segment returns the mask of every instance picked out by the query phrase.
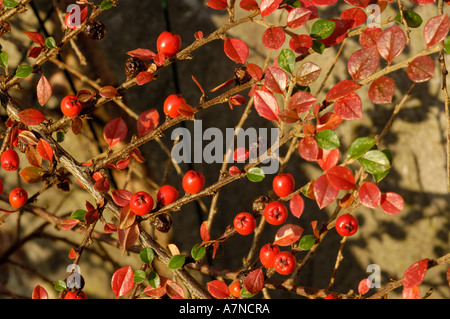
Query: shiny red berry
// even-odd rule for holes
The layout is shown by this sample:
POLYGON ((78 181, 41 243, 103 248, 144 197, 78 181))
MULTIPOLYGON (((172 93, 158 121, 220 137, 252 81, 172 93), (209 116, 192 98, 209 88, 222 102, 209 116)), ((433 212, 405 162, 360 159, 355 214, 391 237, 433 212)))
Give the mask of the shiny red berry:
POLYGON ((182 182, 182 186, 185 192, 190 194, 194 194, 197 193, 203 188, 205 181, 203 174, 200 172, 192 170, 189 170, 184 176, 182 182))
POLYGON ((267 267, 265 268, 270 268, 274 267, 275 261, 275 257, 280 251, 278 246, 274 244, 265 244, 260 250, 259 258, 263 266, 267 267))
POLYGON ((154 204, 153 197, 152 199, 151 195, 146 192, 142 191, 139 191, 132 195, 130 199, 130 204, 129 202, 130 209, 133 213, 140 216, 148 214, 153 208, 154 204))
POLYGON ((251 214, 247 212, 242 212, 238 214, 234 217, 233 223, 234 227, 239 234, 243 235, 247 235, 251 234, 254 230, 256 226, 256 222, 255 217, 251 214))
POLYGON ((291 274, 295 269, 297 261, 296 260, 295 256, 291 253, 287 251, 283 251, 278 253, 275 257, 274 266, 275 270, 280 274, 285 275, 291 274))
POLYGON ((12 207, 17 208, 21 207, 22 206, 26 203, 28 199, 28 195, 26 191, 22 188, 19 187, 12 190, 9 195, 9 201, 12 207))
POLYGON ((264 211, 264 216, 266 220, 269 224, 275 225, 279 225, 285 222, 286 218, 287 220, 288 213, 287 209, 283 203, 277 201, 273 201, 265 206, 264 211))
POLYGON ((181 46, 181 39, 179 35, 171 32, 165 31, 164 30, 159 36, 157 40, 157 49, 158 53, 163 53, 165 57, 171 57, 176 54, 179 50, 181 46))
POLYGON ((295 183, 294 179, 291 174, 287 173, 283 174, 281 174, 276 176, 273 180, 273 189, 276 195, 280 197, 285 197, 292 193, 294 191, 295 183))
POLYGON ((239 298, 241 295, 241 287, 239 281, 235 280, 237 281, 235 281, 229 285, 229 290, 231 295, 237 298, 239 298))
POLYGON ((80 103, 75 95, 69 95, 65 97, 64 97, 61 102, 60 107, 63 114, 69 117, 73 117, 78 115, 81 112, 82 108, 82 104, 80 103))
POLYGON ((164 185, 158 190, 157 197, 157 202, 162 204, 164 206, 169 204, 177 200, 179 193, 178 189, 171 185, 164 185))
POLYGON ((341 235, 344 236, 351 236, 355 234, 358 228, 358 224, 357 220, 353 215, 349 214, 343 214, 337 218, 335 227, 337 232, 341 235))
POLYGON ((17 170, 18 166, 19 166, 20 162, 19 156, 15 150, 10 149, 3 152, 0 158, 1 165, 5 170, 9 171, 13 171, 17 170))
POLYGON ((171 94, 165 99, 163 107, 164 113, 168 116, 172 118, 177 118, 180 114, 178 111, 178 107, 184 104, 186 104, 186 100, 179 94, 171 94))
POLYGON ((77 290, 79 291, 69 291, 65 294, 64 299, 88 299, 87 295, 81 290, 77 290))

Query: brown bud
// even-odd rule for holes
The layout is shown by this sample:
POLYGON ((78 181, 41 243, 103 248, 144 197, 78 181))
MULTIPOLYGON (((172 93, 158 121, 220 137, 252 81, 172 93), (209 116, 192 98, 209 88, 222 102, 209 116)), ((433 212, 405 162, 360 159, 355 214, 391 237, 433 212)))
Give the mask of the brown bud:
POLYGON ((241 66, 236 68, 235 68, 233 72, 234 78, 236 85, 241 85, 246 83, 250 81, 251 79, 251 77, 247 71, 247 69, 245 66, 241 66))
POLYGON ((167 214, 166 213, 162 213, 162 214, 157 215, 154 220, 153 223, 157 230, 158 230, 165 233, 169 231, 172 225, 172 221, 171 217, 167 214))
POLYGON ((125 64, 125 71, 127 78, 132 78, 136 77, 139 73, 144 71, 147 69, 147 65, 140 59, 136 57, 131 57, 129 58, 128 58, 125 64))
POLYGON ((89 37, 91 39, 98 40, 102 39, 105 36, 106 32, 106 26, 100 21, 95 19, 91 19, 93 20, 88 21, 86 25, 84 32, 88 38, 89 37))
POLYGON ((265 196, 260 196, 253 201, 253 211, 256 212, 262 212, 267 204, 270 202, 270 198, 269 198, 265 196))

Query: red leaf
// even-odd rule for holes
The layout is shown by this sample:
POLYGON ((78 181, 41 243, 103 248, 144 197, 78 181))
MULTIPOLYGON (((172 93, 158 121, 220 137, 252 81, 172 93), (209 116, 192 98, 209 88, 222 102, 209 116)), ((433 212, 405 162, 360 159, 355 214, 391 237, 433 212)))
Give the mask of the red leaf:
POLYGON ((42 106, 47 103, 47 102, 50 98, 52 94, 53 90, 51 85, 45 76, 44 77, 43 73, 37 85, 37 96, 39 104, 42 106))
POLYGON ((298 194, 296 194, 290 199, 289 203, 289 207, 292 214, 294 216, 297 218, 300 218, 304 210, 304 201, 302 197, 298 194))
POLYGON ((300 120, 300 118, 296 112, 292 110, 286 109, 285 110, 281 110, 279 113, 279 117, 281 121, 287 123, 291 123, 289 124, 295 123, 300 120))
POLYGON ((152 51, 147 49, 139 48, 138 49, 132 50, 127 52, 128 55, 138 58, 144 61, 151 60, 156 54, 152 51))
POLYGON ((259 115, 269 120, 276 120, 279 124, 279 108, 277 100, 272 93, 261 90, 257 90, 254 94, 254 104, 255 108, 259 115))
POLYGON ((398 56, 403 50, 406 44, 406 37, 402 29, 395 25, 382 32, 377 41, 377 47, 380 54, 390 64, 392 60, 398 56))
POLYGON ((299 114, 303 113, 309 110, 312 106, 317 100, 313 95, 308 92, 304 91, 299 91, 292 95, 289 101, 288 107, 289 109, 293 109, 299 114))
POLYGON ((252 11, 258 9, 259 6, 256 0, 241 0, 239 4, 240 8, 247 11, 252 11))
POLYGON ((153 80, 154 76, 153 73, 146 71, 145 71, 138 73, 138 75, 136 77, 136 81, 139 86, 143 85, 153 80))
POLYGON ((360 187, 358 192, 358 196, 362 205, 366 207, 375 209, 376 208, 380 205, 381 197, 381 193, 377 185, 373 183, 369 182, 364 182, 360 187))
POLYGON ((418 286, 413 286, 415 287, 407 288, 404 287, 402 291, 402 298, 405 299, 420 299, 420 291, 418 286))
POLYGON ((241 105, 247 102, 247 99, 243 96, 240 94, 236 94, 231 97, 230 97, 228 101, 231 110, 232 108, 233 110, 233 105, 241 105))
POLYGON ((25 31, 21 31, 26 35, 35 43, 41 46, 45 46, 45 39, 43 35, 37 32, 25 31))
POLYGON ((365 278, 360 281, 358 285, 358 291, 360 295, 364 295, 365 294, 369 291, 371 284, 370 280, 367 278, 365 278))
POLYGON ((340 152, 338 148, 337 148, 330 150, 323 150, 319 148, 319 154, 317 158, 317 162, 320 167, 325 171, 330 169, 336 166, 339 160, 340 154, 340 152))
POLYGON ((107 233, 113 233, 118 231, 118 229, 116 225, 109 223, 105 223, 104 228, 104 232, 107 233))
POLYGON ((167 279, 166 286, 167 295, 172 299, 184 299, 185 297, 184 291, 182 287, 177 283, 169 279, 167 279))
POLYGON ((373 81, 370 86, 368 92, 369 99, 375 104, 391 103, 393 96, 395 92, 395 82, 393 79, 386 76, 382 76, 373 81))
POLYGON ((207 221, 203 221, 200 227, 200 234, 202 241, 206 242, 210 240, 211 238, 211 237, 207 228, 207 221))
POLYGON ((412 2, 413 2, 420 5, 424 5, 434 3, 437 1, 435 0, 412 0, 412 2))
POLYGON ((434 61, 431 57, 427 56, 419 56, 409 63, 407 69, 407 75, 412 81, 416 83, 420 83, 425 82, 434 77, 435 70, 435 66, 434 61))
POLYGON ((388 193, 383 193, 381 196, 380 205, 384 212, 395 215, 401 212, 404 206, 404 201, 402 197, 398 194, 393 192, 386 192, 388 193))
POLYGON ((194 36, 196 40, 199 40, 203 38, 203 36, 204 36, 202 31, 198 31, 196 32, 195 32, 194 36))
POLYGON ((342 80, 333 86, 328 92, 325 98, 326 101, 333 101, 346 96, 346 95, 359 89, 360 87, 361 86, 357 83, 351 80, 342 80))
POLYGON ((308 161, 316 161, 319 154, 319 147, 317 142, 315 138, 310 136, 308 136, 303 138, 299 141, 298 152, 299 150, 299 155, 304 159, 308 161))
POLYGON ((342 121, 342 118, 335 113, 333 112, 328 112, 324 114, 318 119, 316 129, 317 131, 321 131, 327 129, 334 129, 340 125, 342 121))
POLYGON ((118 229, 118 239, 120 246, 124 248, 124 249, 128 249, 135 244, 139 236, 140 232, 139 227, 137 223, 134 223, 133 225, 125 229, 118 229))
POLYGON ((311 15, 311 11, 305 8, 301 7, 297 7, 295 8, 289 12, 286 19, 287 25, 290 28, 297 28, 304 25, 309 19, 310 15, 311 15))
POLYGON ((162 66, 164 64, 165 60, 165 56, 163 52, 159 52, 161 53, 155 54, 155 57, 154 55, 153 60, 157 66, 162 66))
POLYGON ((246 65, 248 74, 255 80, 258 81, 262 78, 263 74, 263 72, 261 68, 257 65, 252 63, 247 62, 247 64, 246 65))
POLYGON ((164 296, 167 293, 166 288, 166 284, 168 280, 167 278, 161 275, 159 275, 160 279, 160 286, 156 288, 154 288, 149 285, 143 290, 144 293, 152 297, 156 298, 160 298, 164 296))
POLYGON ((327 47, 333 46, 340 43, 344 40, 347 35, 347 33, 348 27, 346 22, 342 20, 338 19, 329 19, 327 20, 335 22, 335 28, 330 36, 325 39, 319 39, 320 43, 321 42, 327 47))
POLYGON ((158 126, 159 122, 159 114, 157 110, 155 109, 151 109, 141 113, 137 121, 137 126, 138 132, 140 136, 144 135, 153 130, 158 126))
POLYGON ((52 162, 53 156, 53 150, 50 144, 46 141, 42 139, 39 139, 37 146, 37 150, 40 156, 45 159, 51 162, 52 162))
POLYGON ((311 11, 311 16, 310 14, 309 20, 311 20, 317 18, 318 18, 318 11, 316 6, 311 2, 313 1, 307 0, 298 0, 299 3, 301 3, 301 7, 303 7, 311 11))
POLYGON ((99 191, 100 192, 105 192, 105 193, 109 191, 110 187, 110 185, 109 181, 107 177, 102 177, 97 180, 96 180, 94 185, 95 189, 99 191))
POLYGON ((263 32, 262 38, 262 42, 264 46, 268 49, 277 50, 284 44, 286 36, 284 31, 282 28, 278 27, 271 27, 267 29, 263 32))
POLYGON ((112 198, 115 204, 116 204, 119 206, 123 207, 129 204, 130 198, 132 197, 133 193, 130 192, 130 191, 122 189, 117 189, 119 190, 114 190, 111 192, 112 198))
POLYGON ((227 0, 209 0, 206 5, 214 9, 219 10, 226 9, 228 7, 227 2, 227 0))
POLYGON ((370 1, 371 0, 344 0, 345 2, 349 4, 357 7, 366 8, 368 5, 370 1))
POLYGON ((355 120, 362 119, 362 103, 361 99, 358 94, 352 92, 343 97, 336 100, 334 105, 336 114, 343 120, 355 120))
POLYGON ((39 46, 34 46, 36 47, 31 48, 29 53, 28 56, 28 57, 33 58, 37 58, 40 54, 42 51, 43 47, 39 46))
POLYGON ((424 41, 425 41, 427 48, 435 45, 444 40, 447 35, 449 31, 449 19, 447 14, 443 14, 430 18, 425 25, 423 32, 424 41))
POLYGON ((45 116, 39 111, 35 109, 29 108, 18 113, 18 116, 21 122, 27 125, 33 126, 41 123, 46 120, 45 116))
POLYGON ((448 282, 450 288, 450 267, 449 267, 446 273, 446 278, 448 282))
POLYGON ((347 25, 347 29, 352 29, 357 27, 361 25, 367 20, 367 16, 365 12, 365 11, 360 8, 349 8, 351 9, 347 9, 342 12, 340 17, 347 25))
POLYGON ((60 225, 63 230, 70 230, 77 225, 80 221, 76 219, 71 219, 69 218, 62 222, 61 225, 60 225))
POLYGON ((110 98, 114 97, 118 95, 118 91, 114 87, 110 86, 105 86, 101 88, 100 87, 99 93, 102 97, 109 98, 110 98))
POLYGON ((324 173, 315 181, 314 186, 314 195, 317 203, 320 209, 324 208, 325 207, 335 200, 339 192, 339 190, 332 186, 327 177, 324 173))
POLYGON ((378 68, 380 61, 379 53, 375 46, 371 46, 366 48, 360 49, 352 53, 348 60, 347 67, 348 71, 350 75, 354 81, 360 81, 366 78, 374 73, 378 68))
POLYGON ((416 286, 418 286, 422 283, 427 271, 428 267, 428 259, 423 259, 416 262, 407 268, 403 275, 402 279, 402 283, 405 288, 412 288, 416 286))
POLYGON ((245 277, 243 285, 247 291, 251 294, 255 294, 262 290, 264 287, 264 274, 261 268, 260 268, 253 270, 245 277))
POLYGON ((316 80, 319 76, 321 72, 322 68, 314 63, 310 62, 304 62, 300 67, 298 71, 297 70, 296 80, 298 84, 303 86, 307 86, 316 80))
POLYGON ((314 5, 321 6, 328 6, 332 5, 338 1, 336 0, 311 0, 311 1, 314 5))
POLYGON ((293 224, 285 224, 278 229, 275 235, 274 244, 276 244, 280 246, 289 246, 300 238, 303 232, 303 228, 297 225, 293 224))
POLYGON ((249 53, 249 50, 247 44, 243 41, 239 39, 235 38, 226 38, 224 42, 224 51, 227 56, 232 60, 237 63, 244 63, 248 57, 249 53))
POLYGON ((112 120, 106 124, 104 128, 103 135, 105 140, 108 144, 111 147, 115 145, 125 139, 127 135, 128 131, 127 125, 126 124, 124 120, 120 117, 117 118, 113 120, 112 120))
POLYGON ((36 286, 33 290, 32 295, 32 299, 48 299, 48 294, 46 290, 42 287, 40 285, 36 285, 36 286))
POLYGON ((120 212, 118 225, 119 229, 125 229, 131 227, 135 223, 136 219, 136 215, 131 211, 128 203, 124 206, 123 206, 120 212))
POLYGON ((71 260, 72 259, 76 258, 77 254, 76 251, 72 248, 69 253, 68 256, 71 260))
POLYGON ((279 67, 274 66, 272 67, 268 67, 265 73, 264 84, 268 90, 269 89, 272 93, 278 93, 283 94, 286 88, 288 79, 285 71, 279 67))
POLYGON ((236 162, 244 162, 248 159, 249 155, 249 150, 243 147, 240 147, 236 149, 235 150, 233 153, 233 160, 236 162))
MULTIPOLYGON (((289 44, 290 49, 296 53, 298 53, 304 55, 307 53, 312 46, 313 42, 312 38, 308 35, 306 34, 302 34, 293 37, 290 39, 289 44)), ((310 63, 312 62, 308 62, 306 63, 310 63)))
POLYGON ((283 0, 262 0, 261 4, 260 5, 261 17, 263 18, 273 13, 278 8, 282 1, 283 0))
POLYGON ((183 104, 179 106, 178 109, 177 109, 181 116, 189 117, 193 115, 194 114, 194 110, 192 106, 188 104, 183 104))
POLYGON ((208 290, 211 295, 215 298, 220 299, 228 298, 230 294, 228 286, 226 283, 220 280, 214 280, 207 283, 208 290))
POLYGON ((364 47, 376 46, 379 37, 383 32, 382 28, 376 27, 369 27, 371 28, 366 28, 361 34, 359 37, 359 43, 364 47))
POLYGON ((130 292, 134 285, 134 272, 130 266, 125 266, 115 271, 112 277, 111 281, 111 285, 114 295, 118 298, 125 295, 130 292))
POLYGON ((353 174, 349 168, 342 166, 336 166, 330 169, 325 173, 327 177, 330 184, 337 189, 342 190, 350 190, 354 188, 355 186, 355 179, 353 174))

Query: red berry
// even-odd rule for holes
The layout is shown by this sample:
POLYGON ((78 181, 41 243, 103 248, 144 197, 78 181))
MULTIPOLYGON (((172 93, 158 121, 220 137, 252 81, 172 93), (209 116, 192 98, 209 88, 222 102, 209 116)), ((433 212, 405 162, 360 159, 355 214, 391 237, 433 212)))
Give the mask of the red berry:
POLYGON ((88 299, 87 295, 81 290, 77 290, 79 291, 69 291, 65 294, 64 299, 88 299))
POLYGON ((61 102, 60 107, 63 114, 69 117, 73 117, 78 115, 81 112, 82 108, 82 104, 80 103, 75 95, 69 95, 65 97, 64 97, 61 102))
POLYGON ((194 194, 197 193, 203 188, 205 181, 203 174, 200 172, 192 170, 189 170, 184 176, 182 182, 182 186, 185 192, 190 194, 194 194))
POLYGON ((358 223, 355 217, 350 214, 346 214, 342 215, 337 218, 335 227, 337 232, 341 235, 344 236, 351 236, 356 233, 356 232, 358 228, 358 223))
POLYGON ((159 36, 157 40, 157 49, 158 53, 163 53, 165 57, 170 57, 174 55, 179 51, 181 44, 181 40, 180 36, 174 33, 166 31, 163 31, 159 36))
POLYGON ((179 116, 180 114, 178 111, 178 107, 181 105, 186 104, 186 100, 179 94, 170 94, 165 100, 163 108, 165 114, 171 118, 175 118, 179 116))
POLYGON ((274 244, 266 244, 261 248, 259 257, 261 262, 266 268, 270 268, 274 267, 275 261, 275 257, 280 251, 278 246, 274 244))
POLYGON ((9 195, 9 201, 12 207, 17 208, 18 208, 22 206, 26 203, 28 199, 28 195, 26 191, 23 189, 19 187, 12 190, 9 195))
POLYGON ((264 216, 268 223, 274 225, 279 225, 283 223, 284 223, 287 218, 288 214, 288 212, 286 208, 283 203, 276 201, 270 202, 272 203, 267 204, 265 208, 264 209, 264 216))
POLYGON ((148 214, 153 208, 154 203, 153 199, 149 193, 143 191, 139 191, 134 194, 133 195, 130 199, 130 210, 135 214, 140 216, 148 214))
POLYGON ((71 11, 66 14, 64 22, 67 28, 75 29, 79 27, 86 19, 88 13, 87 6, 85 5, 77 5, 77 6, 71 9, 71 11))
POLYGON ((165 206, 177 200, 179 193, 178 189, 173 186, 169 185, 164 185, 158 190, 157 197, 157 202, 160 203, 165 206))
POLYGON ((18 166, 19 166, 20 162, 19 156, 15 150, 10 149, 3 152, 0 158, 0 161, 3 168, 8 171, 13 171, 17 170, 18 166))
POLYGON ((295 256, 291 253, 287 251, 282 251, 284 252, 280 252, 275 256, 274 265, 275 270, 280 274, 285 275, 291 274, 294 270, 297 262, 295 256))
POLYGON ((285 174, 281 174, 277 176, 273 179, 273 189, 276 195, 280 197, 285 197, 292 193, 294 189, 295 185, 295 183, 294 179, 291 174, 287 173, 285 174))
POLYGON ((239 281, 235 281, 229 285, 229 290, 231 295, 237 298, 239 298, 241 295, 241 287, 239 281))
POLYGON ((253 215, 247 212, 241 212, 235 216, 233 223, 234 227, 239 234, 243 235, 247 235, 251 234, 254 230, 256 226, 256 221, 253 215))
POLYGON ((323 299, 337 299, 337 296, 333 294, 329 294, 323 299))

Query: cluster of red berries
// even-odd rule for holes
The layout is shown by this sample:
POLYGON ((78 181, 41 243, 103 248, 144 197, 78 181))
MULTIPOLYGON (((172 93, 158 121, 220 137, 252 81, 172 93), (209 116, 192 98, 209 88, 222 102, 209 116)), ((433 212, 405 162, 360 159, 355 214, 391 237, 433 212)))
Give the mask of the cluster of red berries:
MULTIPOLYGON (((1 155, 0 160, 1 166, 7 171, 15 171, 19 168, 20 161, 19 157, 17 153, 14 149, 9 149, 4 151, 1 155)), ((23 206, 28 200, 28 196, 27 192, 23 188, 17 187, 12 190, 9 194, 9 202, 13 208, 19 208, 23 206)), ((4 192, 3 191, 3 182, 4 181, 0 180, 0 193, 4 192)))

